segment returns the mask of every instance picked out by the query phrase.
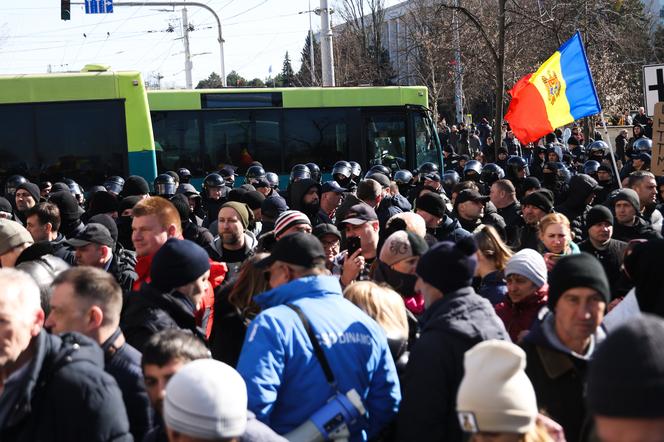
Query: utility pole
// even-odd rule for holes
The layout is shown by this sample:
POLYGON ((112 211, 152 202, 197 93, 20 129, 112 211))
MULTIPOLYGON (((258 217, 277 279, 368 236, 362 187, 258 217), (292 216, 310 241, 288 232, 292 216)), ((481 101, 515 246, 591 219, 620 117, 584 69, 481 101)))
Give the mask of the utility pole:
POLYGON ((309 27, 310 59, 310 68, 312 87, 316 84, 315 72, 314 55, 314 37, 312 28, 311 7, 311 0, 309 0, 308 14, 309 18, 309 27))
MULTIPOLYGON (((456 10, 453 10, 452 14, 453 25, 453 34, 455 49, 455 66, 454 70, 455 74, 454 76, 455 94, 455 115, 457 124, 463 121, 463 70, 461 58, 461 50, 458 15, 456 10)), ((454 7, 458 7, 459 0, 454 0, 454 7)))
POLYGON ((182 27, 184 47, 185 59, 185 66, 186 88, 191 90, 193 87, 192 76, 192 72, 193 64, 191 60, 190 46, 189 41, 189 27, 188 20, 187 11, 186 7, 182 9, 182 27))
POLYGON ((330 16, 332 12, 332 8, 328 8, 328 0, 320 0, 321 20, 321 51, 322 73, 323 86, 331 87, 335 87, 334 64, 332 32, 330 22, 330 16))
MULTIPOLYGON (((220 47, 220 55, 221 63, 220 74, 223 87, 227 86, 226 81, 224 51, 224 40, 222 34, 222 30, 220 18, 212 8, 206 4, 194 2, 176 1, 152 1, 148 2, 142 1, 131 1, 125 2, 121 1, 119 2, 114 2, 113 6, 132 6, 136 7, 153 6, 166 6, 173 7, 178 6, 193 7, 193 6, 205 9, 212 13, 217 22, 218 34, 218 40, 220 47)), ((72 5, 85 5, 85 2, 71 2, 72 5)))

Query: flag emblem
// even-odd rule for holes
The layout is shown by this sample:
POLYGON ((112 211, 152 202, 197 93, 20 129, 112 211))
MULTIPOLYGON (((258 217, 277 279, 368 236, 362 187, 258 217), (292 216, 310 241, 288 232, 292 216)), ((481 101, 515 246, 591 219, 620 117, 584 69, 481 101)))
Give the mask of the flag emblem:
POLYGON ((556 72, 549 71, 548 74, 550 76, 544 75, 542 77, 542 82, 546 85, 548 92, 548 99, 551 105, 554 105, 561 91, 561 83, 556 73, 556 72))

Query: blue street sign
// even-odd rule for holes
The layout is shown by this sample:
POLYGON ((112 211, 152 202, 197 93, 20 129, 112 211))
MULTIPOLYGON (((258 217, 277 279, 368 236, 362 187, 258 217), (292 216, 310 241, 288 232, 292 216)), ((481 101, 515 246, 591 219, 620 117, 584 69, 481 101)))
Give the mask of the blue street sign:
POLYGON ((113 4, 112 0, 85 0, 85 14, 104 14, 113 12, 113 4))

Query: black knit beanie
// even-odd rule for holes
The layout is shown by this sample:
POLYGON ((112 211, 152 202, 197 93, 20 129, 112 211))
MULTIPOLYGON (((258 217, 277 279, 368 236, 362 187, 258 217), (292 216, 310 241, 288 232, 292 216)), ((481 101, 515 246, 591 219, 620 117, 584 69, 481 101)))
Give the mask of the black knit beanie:
POLYGON ((88 214, 92 216, 99 214, 117 212, 119 209, 119 204, 116 197, 112 194, 106 191, 98 191, 91 195, 89 201, 89 205, 88 214))
POLYGON ((257 191, 248 191, 244 196, 244 202, 253 210, 260 209, 264 200, 265 200, 265 196, 261 193, 257 191))
POLYGON ((578 287, 590 288, 596 290, 604 299, 607 304, 610 302, 610 289, 606 274, 600 262, 593 256, 587 253, 581 253, 564 256, 556 263, 548 278, 549 289, 548 296, 548 306, 550 310, 555 311, 555 307, 559 299, 563 293, 570 289, 578 287))
POLYGON ((147 182, 142 176, 132 175, 127 178, 124 185, 121 193, 123 197, 149 194, 149 186, 147 182))
POLYGON ((62 223, 68 223, 80 219, 81 212, 77 201, 73 195, 68 191, 61 191, 50 194, 49 201, 57 206, 60 212, 62 223))
POLYGON ((597 205, 592 208, 586 215, 586 225, 588 228, 601 222, 607 222, 612 225, 614 224, 614 219, 613 215, 610 210, 606 207, 602 205, 597 205))
POLYGON ((169 200, 174 206, 178 212, 180 217, 181 221, 185 221, 188 220, 190 213, 190 206, 188 198, 183 194, 176 194, 169 200))
POLYGON ((113 240, 117 246, 118 236, 118 230, 117 225, 114 219, 110 216, 106 214, 102 213, 93 216, 89 218, 88 223, 96 223, 101 224, 106 227, 109 231, 113 240))
POLYGON ((473 236, 468 236, 455 243, 445 241, 436 244, 420 258, 416 268, 416 274, 429 284, 433 286, 445 294, 461 288, 470 286, 475 273, 477 263, 475 242, 473 236))
POLYGON ((38 185, 30 182, 26 182, 26 183, 21 184, 16 188, 17 190, 21 189, 25 190, 30 193, 30 194, 35 201, 36 204, 38 204, 40 200, 40 190, 38 185))
POLYGON ((124 211, 128 209, 132 209, 137 203, 143 199, 142 196, 136 195, 132 196, 128 196, 124 198, 120 201, 119 208, 119 215, 121 215, 124 211))
POLYGON ((427 192, 419 197, 416 201, 416 209, 422 210, 436 217, 440 218, 444 217, 446 210, 445 203, 440 195, 436 194, 432 192, 427 192))
POLYGON ((153 259, 150 270, 151 280, 150 284, 160 290, 167 292, 179 287, 186 285, 194 281, 210 269, 209 258, 205 250, 193 242, 188 240, 182 240, 171 238, 159 248, 153 259))
POLYGON ((590 411, 595 415, 625 418, 664 418, 664 345, 664 320, 655 316, 644 314, 627 322, 610 333, 606 339, 597 349, 589 366, 587 389, 587 401, 590 411))

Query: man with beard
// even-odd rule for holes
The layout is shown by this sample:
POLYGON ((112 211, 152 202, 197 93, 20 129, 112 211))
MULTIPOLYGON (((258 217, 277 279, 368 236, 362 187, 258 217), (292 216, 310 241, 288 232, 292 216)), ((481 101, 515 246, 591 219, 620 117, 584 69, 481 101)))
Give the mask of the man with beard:
POLYGON ((218 256, 213 259, 225 262, 231 272, 236 271, 239 267, 247 258, 253 254, 258 242, 254 235, 247 229, 253 217, 253 213, 246 204, 233 201, 223 204, 218 214, 218 235, 214 240, 212 247, 218 256))
POLYGON ((321 218, 319 214, 320 204, 320 197, 321 187, 319 183, 309 178, 305 178, 291 184, 289 195, 289 207, 293 210, 297 210, 305 214, 311 222, 312 226, 326 221, 321 218))
POLYGON ((613 179, 613 173, 611 167, 602 163, 597 170, 597 182, 602 188, 596 191, 595 203, 602 204, 606 201, 610 193, 614 190, 618 188, 617 182, 613 179))
POLYGON ((16 212, 15 210, 16 221, 20 222, 24 226, 26 222, 26 212, 40 202, 40 192, 39 188, 35 183, 27 182, 18 186, 16 190, 15 196, 16 212))
POLYGON ((636 171, 629 175, 627 186, 637 192, 639 198, 640 208, 640 212, 645 220, 650 223, 653 228, 656 232, 661 232, 663 219, 662 214, 657 208, 657 185, 655 177, 650 171, 636 171))

